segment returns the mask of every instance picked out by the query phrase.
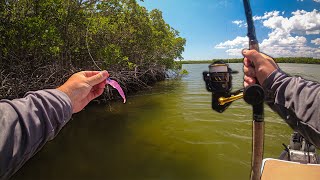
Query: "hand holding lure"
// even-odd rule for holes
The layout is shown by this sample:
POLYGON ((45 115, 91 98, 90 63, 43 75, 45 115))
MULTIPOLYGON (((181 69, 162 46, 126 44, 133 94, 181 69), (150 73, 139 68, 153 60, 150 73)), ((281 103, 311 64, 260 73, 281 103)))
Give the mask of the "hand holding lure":
POLYGON ((117 90, 120 95, 123 99, 123 103, 127 102, 126 101, 126 98, 124 93, 121 87, 118 82, 109 78, 107 78, 106 81, 106 83, 110 85, 117 90))

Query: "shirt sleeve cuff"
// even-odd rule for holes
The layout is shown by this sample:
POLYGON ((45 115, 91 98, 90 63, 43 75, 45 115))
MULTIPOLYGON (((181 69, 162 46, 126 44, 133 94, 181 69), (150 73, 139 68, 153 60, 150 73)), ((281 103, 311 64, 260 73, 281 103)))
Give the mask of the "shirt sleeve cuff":
POLYGON ((265 101, 268 103, 273 103, 275 99, 275 95, 277 87, 276 85, 278 80, 288 76, 287 74, 280 69, 276 69, 266 78, 262 86, 265 92, 265 101))

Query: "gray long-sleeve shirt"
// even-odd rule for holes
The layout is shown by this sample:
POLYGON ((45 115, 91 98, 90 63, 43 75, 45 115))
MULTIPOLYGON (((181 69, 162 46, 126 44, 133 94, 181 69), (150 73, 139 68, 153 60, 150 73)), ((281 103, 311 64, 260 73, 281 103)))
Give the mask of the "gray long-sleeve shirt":
POLYGON ((0 179, 7 179, 14 173, 29 159, 44 146, 46 142, 53 139, 59 131, 69 120, 72 114, 71 102, 68 96, 59 90, 53 89, 49 90, 44 90, 27 93, 24 98, 12 100, 13 101, 5 100, 1 100, 0 103, 0 179))
POLYGON ((320 148, 320 84, 316 82, 306 80, 299 77, 292 77, 288 75, 279 69, 268 76, 263 85, 263 87, 267 95, 266 100, 269 106, 281 116, 290 126, 294 130, 298 132, 311 143, 320 148))

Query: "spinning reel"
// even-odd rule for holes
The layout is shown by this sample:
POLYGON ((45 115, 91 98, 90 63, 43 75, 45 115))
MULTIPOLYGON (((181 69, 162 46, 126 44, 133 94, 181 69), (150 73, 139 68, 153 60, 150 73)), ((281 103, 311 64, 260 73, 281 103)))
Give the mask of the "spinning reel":
POLYGON ((262 88, 258 85, 252 85, 247 88, 236 91, 231 93, 232 87, 232 74, 238 73, 238 71, 233 71, 229 66, 229 65, 222 61, 216 61, 209 65, 209 71, 203 71, 203 78, 205 82, 207 91, 212 92, 212 109, 220 113, 224 112, 231 104, 234 101, 243 98, 249 104, 253 105, 262 104, 264 99, 264 92, 262 88))
POLYGON ((263 155, 264 129, 264 110, 263 106, 264 96, 264 91, 260 85, 255 84, 231 93, 232 87, 232 74, 239 72, 233 71, 228 65, 222 61, 217 61, 209 65, 209 71, 203 71, 203 78, 205 82, 207 90, 212 93, 212 109, 220 113, 224 112, 230 105, 235 100, 243 98, 248 104, 252 105, 253 115, 253 123, 252 154, 252 159, 251 180, 256 180, 260 179, 260 171, 262 163, 263 155))

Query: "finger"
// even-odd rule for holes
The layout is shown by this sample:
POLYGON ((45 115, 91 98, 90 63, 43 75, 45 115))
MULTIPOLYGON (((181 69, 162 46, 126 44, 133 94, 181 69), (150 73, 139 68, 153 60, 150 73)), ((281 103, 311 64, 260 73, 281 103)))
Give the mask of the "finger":
POLYGON ((106 81, 104 81, 92 87, 91 92, 95 91, 99 89, 103 89, 104 90, 106 83, 106 81))
POLYGON ((244 81, 250 85, 255 84, 256 83, 256 79, 248 76, 244 76, 244 81))
POLYGON ((97 89, 93 91, 88 94, 88 99, 89 97, 90 101, 96 98, 101 95, 104 91, 104 89, 97 89))
POLYGON ((85 76, 86 77, 91 77, 101 72, 102 71, 82 71, 81 74, 82 72, 85 76))
POLYGON ((102 95, 102 94, 104 91, 104 89, 97 89, 99 90, 95 91, 95 98, 101 95, 102 95))
POLYGON ((97 85, 100 89, 104 89, 107 83, 106 81, 103 81, 97 85))
POLYGON ((102 71, 90 77, 88 77, 88 84, 92 86, 94 86, 104 81, 109 77, 109 73, 106 71, 102 71))
POLYGON ((251 66, 251 61, 247 58, 245 57, 243 62, 244 64, 244 66, 251 66))
POLYGON ((250 82, 244 81, 243 85, 244 83, 244 87, 246 87, 254 84, 256 83, 252 83, 250 82))
POLYGON ((256 77, 255 71, 253 67, 251 66, 246 67, 248 66, 244 66, 243 69, 245 75, 251 77, 256 77))
POLYGON ((254 65, 262 63, 260 62, 263 61, 264 58, 258 51, 254 50, 243 50, 242 52, 243 56, 249 60, 250 60, 251 64, 255 64, 254 65))
POLYGON ((249 86, 249 85, 245 80, 243 84, 245 88, 246 87, 249 86))
POLYGON ((242 53, 245 58, 244 54, 247 53, 245 51, 249 50, 247 49, 242 49, 241 53, 242 53))
POLYGON ((246 50, 246 49, 242 51, 243 56, 248 58, 249 59, 253 59, 253 57, 257 57, 258 55, 261 56, 259 52, 255 50, 246 50))

